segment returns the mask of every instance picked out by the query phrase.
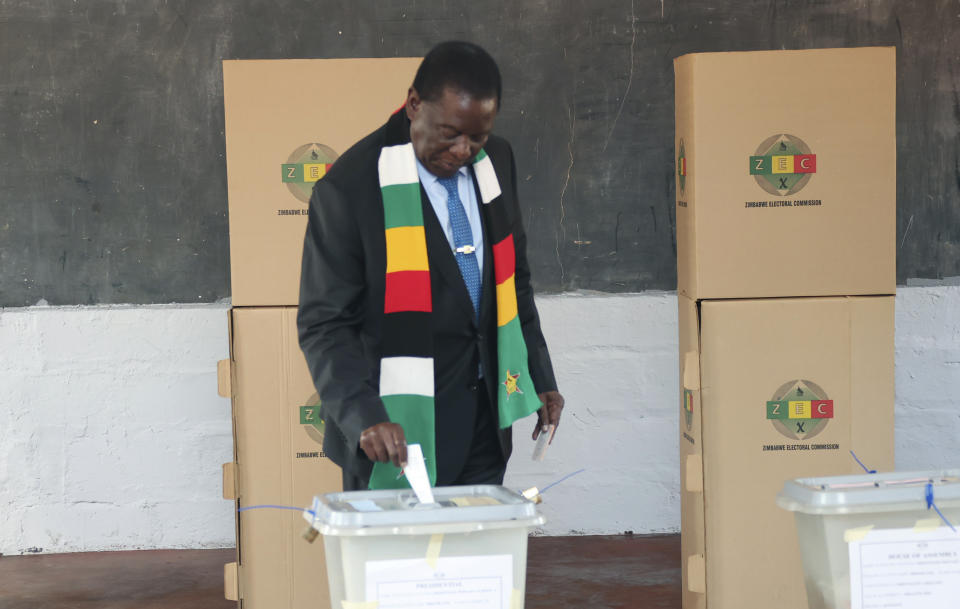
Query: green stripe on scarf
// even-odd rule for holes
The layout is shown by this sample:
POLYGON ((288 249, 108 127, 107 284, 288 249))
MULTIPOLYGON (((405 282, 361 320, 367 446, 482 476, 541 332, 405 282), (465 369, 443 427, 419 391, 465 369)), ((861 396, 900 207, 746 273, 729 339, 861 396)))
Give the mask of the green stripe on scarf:
POLYGON ((541 407, 541 403, 530 378, 527 366, 527 350, 522 334, 519 318, 515 316, 510 322, 498 328, 497 335, 498 367, 499 371, 497 393, 500 428, 507 428, 514 422, 535 412, 541 407))
MULTIPOLYGON (((434 412, 434 400, 432 396, 412 395, 393 395, 381 397, 391 421, 398 422, 403 426, 408 444, 421 444, 424 455, 432 455, 426 459, 427 470, 431 481, 435 485, 436 477, 436 446, 434 412)), ((371 489, 410 488, 405 477, 399 477, 400 469, 388 462, 375 464, 369 485, 371 489)))
POLYGON ((408 226, 423 226, 423 220, 420 196, 420 183, 400 184, 387 186, 382 188, 384 202, 385 224, 385 229, 408 226))

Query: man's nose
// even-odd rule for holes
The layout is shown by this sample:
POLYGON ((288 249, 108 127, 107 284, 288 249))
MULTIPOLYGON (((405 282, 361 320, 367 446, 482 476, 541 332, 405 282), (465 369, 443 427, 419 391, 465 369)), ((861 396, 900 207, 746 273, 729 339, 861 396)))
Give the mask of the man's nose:
POLYGON ((473 152, 470 140, 465 136, 461 136, 456 140, 451 148, 451 152, 459 159, 462 161, 468 160, 473 152))

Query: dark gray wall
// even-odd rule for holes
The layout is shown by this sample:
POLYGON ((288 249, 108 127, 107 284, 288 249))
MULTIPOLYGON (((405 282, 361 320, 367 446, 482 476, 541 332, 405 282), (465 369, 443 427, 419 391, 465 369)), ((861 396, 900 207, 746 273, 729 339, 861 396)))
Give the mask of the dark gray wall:
MULTIPOLYGON (((418 56, 441 39, 462 38, 480 42, 499 60, 505 79, 505 101, 496 131, 511 138, 517 152, 535 282, 541 291, 588 289, 617 292, 676 288, 673 198, 673 57, 690 52, 879 45, 898 46, 898 280, 960 276, 960 0, 734 0, 718 1, 594 0, 489 2, 348 0, 318 2, 207 0, 87 0, 54 2, 0 0, 0 306, 32 305, 42 298, 53 304, 208 302, 230 296, 221 59, 381 56, 418 56)), ((771 97, 790 84, 770 80, 771 97)))

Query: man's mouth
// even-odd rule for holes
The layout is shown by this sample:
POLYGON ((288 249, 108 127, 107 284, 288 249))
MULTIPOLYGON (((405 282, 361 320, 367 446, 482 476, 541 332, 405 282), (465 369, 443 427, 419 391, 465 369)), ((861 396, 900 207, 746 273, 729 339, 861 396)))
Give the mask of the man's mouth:
POLYGON ((455 173, 462 165, 462 163, 458 163, 454 161, 446 160, 442 160, 437 163, 439 167, 443 170, 448 173, 455 173))

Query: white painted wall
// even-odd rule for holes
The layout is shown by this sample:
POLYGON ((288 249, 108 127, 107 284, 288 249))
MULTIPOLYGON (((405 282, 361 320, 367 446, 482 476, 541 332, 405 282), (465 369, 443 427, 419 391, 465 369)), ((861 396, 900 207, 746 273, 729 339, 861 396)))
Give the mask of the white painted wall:
POLYGON ((543 462, 531 461, 534 418, 514 425, 514 451, 504 484, 515 489, 540 488, 581 468, 587 470, 544 492, 542 510, 548 521, 542 532, 548 535, 677 532, 680 525, 678 422, 679 416, 677 302, 676 293, 648 293, 628 295, 571 294, 538 298, 538 307, 559 384, 567 404, 561 424, 543 462))
POLYGON ((228 356, 227 305, 203 306, 95 307, 35 307, 0 311, 0 554, 118 549, 223 547, 232 545, 234 530, 231 503, 221 498, 221 464, 232 460, 232 427, 229 400, 217 396, 216 362, 228 356))
POLYGON ((947 467, 960 468, 960 285, 946 287, 902 288, 898 290, 896 305, 896 428, 895 445, 897 470, 911 470, 947 467))
MULTIPOLYGON (((0 553, 85 551, 110 549, 227 547, 234 544, 232 503, 221 499, 221 464, 232 459, 230 404, 216 394, 216 361, 227 356, 226 305, 125 307, 35 307, 0 311, 0 553)), ((565 294, 537 299, 567 408, 560 431, 544 462, 530 462, 532 420, 519 423, 515 430, 516 449, 505 483, 512 488, 541 487, 582 467, 588 470, 546 492, 543 510, 549 521, 545 534, 677 532, 679 525, 679 481, 677 437, 677 337, 676 296, 667 292, 624 295, 565 294)), ((897 465, 900 470, 960 466, 960 409, 954 396, 960 388, 960 286, 900 288, 897 298, 897 465)))

